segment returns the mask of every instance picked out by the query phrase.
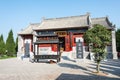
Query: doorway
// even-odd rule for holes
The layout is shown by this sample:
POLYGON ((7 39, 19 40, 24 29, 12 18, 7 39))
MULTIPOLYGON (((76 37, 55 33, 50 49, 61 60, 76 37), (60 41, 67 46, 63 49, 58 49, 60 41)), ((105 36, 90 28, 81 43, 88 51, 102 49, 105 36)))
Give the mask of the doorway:
POLYGON ((65 37, 59 37, 60 46, 60 50, 61 50, 65 51, 65 37))

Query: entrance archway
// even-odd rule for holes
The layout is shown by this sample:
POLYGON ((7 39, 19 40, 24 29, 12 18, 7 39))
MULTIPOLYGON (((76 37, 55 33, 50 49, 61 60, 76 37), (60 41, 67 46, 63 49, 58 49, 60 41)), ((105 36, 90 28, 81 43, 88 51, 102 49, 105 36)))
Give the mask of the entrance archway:
POLYGON ((65 37, 59 37, 60 45, 60 50, 66 51, 65 50, 65 37))

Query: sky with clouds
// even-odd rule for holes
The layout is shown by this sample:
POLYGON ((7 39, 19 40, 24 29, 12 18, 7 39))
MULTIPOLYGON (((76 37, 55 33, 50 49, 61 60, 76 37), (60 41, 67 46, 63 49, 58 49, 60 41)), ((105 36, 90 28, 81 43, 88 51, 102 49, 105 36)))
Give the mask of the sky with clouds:
POLYGON ((91 17, 95 18, 96 17, 103 17, 108 16, 110 21, 117 26, 116 27, 116 28, 120 28, 120 10, 119 8, 120 4, 120 0, 0 0, 0 34, 3 34, 5 41, 8 35, 8 33, 12 28, 14 35, 15 39, 17 37, 17 33, 28 26, 31 23, 37 23, 41 22, 42 17, 49 18, 63 17, 68 16, 84 15, 85 14, 88 12, 90 13, 91 17))

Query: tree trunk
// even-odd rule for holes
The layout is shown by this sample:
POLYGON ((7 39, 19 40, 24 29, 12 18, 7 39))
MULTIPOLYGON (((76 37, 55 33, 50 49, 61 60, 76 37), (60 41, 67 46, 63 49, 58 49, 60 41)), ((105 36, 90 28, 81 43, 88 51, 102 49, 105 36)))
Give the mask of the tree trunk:
POLYGON ((97 65, 96 68, 97 66, 96 70, 97 68, 97 73, 101 72, 100 71, 100 62, 97 62, 97 65))

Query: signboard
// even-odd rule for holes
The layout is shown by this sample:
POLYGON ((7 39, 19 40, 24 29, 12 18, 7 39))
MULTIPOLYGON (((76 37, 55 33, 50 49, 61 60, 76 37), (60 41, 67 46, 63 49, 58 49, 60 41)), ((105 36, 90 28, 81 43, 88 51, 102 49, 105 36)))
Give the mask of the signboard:
POLYGON ((25 57, 29 57, 30 53, 30 44, 29 43, 25 43, 25 57))
POLYGON ((83 47, 82 42, 78 41, 80 42, 76 42, 76 46, 77 58, 82 59, 83 59, 83 47))
POLYGON ((52 47, 39 47, 39 55, 46 55, 50 54, 51 48, 52 47))
POLYGON ((57 31, 56 34, 61 37, 68 35, 67 34, 67 32, 65 31, 57 31))

